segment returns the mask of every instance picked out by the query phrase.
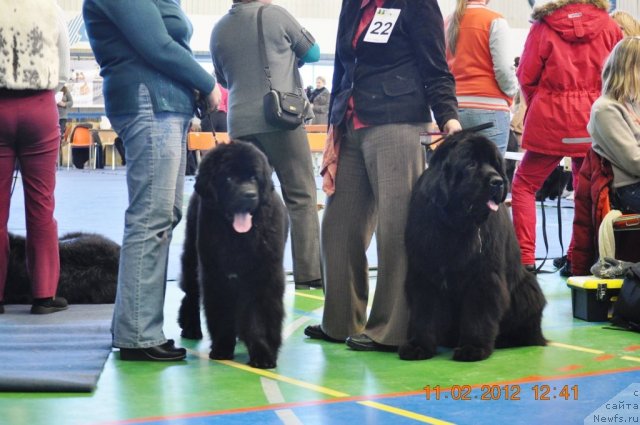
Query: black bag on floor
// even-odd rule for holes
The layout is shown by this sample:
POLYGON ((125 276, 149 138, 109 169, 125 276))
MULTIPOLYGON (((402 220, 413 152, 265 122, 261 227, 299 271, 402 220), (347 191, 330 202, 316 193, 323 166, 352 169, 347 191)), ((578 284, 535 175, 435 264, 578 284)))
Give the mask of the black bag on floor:
POLYGON ((611 320, 614 325, 630 330, 640 332, 640 263, 635 263, 628 271, 624 280, 617 300, 613 306, 613 316, 611 320))

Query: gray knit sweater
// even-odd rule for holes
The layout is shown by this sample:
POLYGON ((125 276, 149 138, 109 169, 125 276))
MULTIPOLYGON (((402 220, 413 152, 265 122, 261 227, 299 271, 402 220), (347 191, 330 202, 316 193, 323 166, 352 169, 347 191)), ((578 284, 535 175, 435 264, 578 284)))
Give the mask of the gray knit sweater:
POLYGON ((593 150, 611 162, 614 176, 613 187, 621 187, 640 182, 640 125, 629 112, 624 105, 606 96, 602 96, 593 103, 589 124, 587 128, 593 139, 593 150))
MULTIPOLYGON (((210 48, 217 79, 225 87, 229 88, 228 121, 228 130, 231 137, 238 137, 280 130, 266 122, 263 111, 263 97, 268 91, 268 85, 260 59, 257 30, 257 11, 263 4, 259 2, 234 4, 228 14, 221 18, 212 31, 210 43, 210 48)), ((314 44, 313 39, 286 10, 278 6, 270 5, 263 10, 263 25, 266 50, 272 77, 273 86, 276 90, 291 92, 297 88, 302 89, 297 66, 298 59, 303 57, 314 44)))

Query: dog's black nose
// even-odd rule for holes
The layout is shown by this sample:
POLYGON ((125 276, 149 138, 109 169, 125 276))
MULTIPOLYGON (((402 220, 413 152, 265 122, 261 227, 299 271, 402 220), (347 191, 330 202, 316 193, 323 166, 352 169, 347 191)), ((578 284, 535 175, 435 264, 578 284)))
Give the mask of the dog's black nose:
POLYGON ((258 194, 257 190, 247 190, 242 193, 243 200, 249 201, 253 201, 257 199, 258 198, 258 194))
POLYGON ((497 176, 493 176, 490 181, 490 185, 492 188, 496 188, 501 187, 504 185, 504 182, 502 178, 497 176))
POLYGON ((499 176, 495 176, 491 178, 489 182, 490 188, 492 195, 501 194, 503 189, 504 183, 503 179, 499 176))

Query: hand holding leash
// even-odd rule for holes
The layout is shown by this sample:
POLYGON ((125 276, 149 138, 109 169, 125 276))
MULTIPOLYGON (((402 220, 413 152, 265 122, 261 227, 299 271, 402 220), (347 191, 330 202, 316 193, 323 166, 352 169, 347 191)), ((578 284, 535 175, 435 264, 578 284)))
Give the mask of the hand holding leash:
MULTIPOLYGON (((437 140, 428 142, 424 141, 421 142, 422 145, 427 146, 437 143, 450 136, 457 133, 462 132, 467 133, 476 132, 493 127, 493 123, 489 122, 482 124, 464 129, 459 130, 452 132, 427 132, 426 134, 431 136, 436 135, 444 136, 442 138, 437 140)), ((456 120, 449 120, 445 126, 445 130, 448 124, 454 121, 458 121, 456 120)))

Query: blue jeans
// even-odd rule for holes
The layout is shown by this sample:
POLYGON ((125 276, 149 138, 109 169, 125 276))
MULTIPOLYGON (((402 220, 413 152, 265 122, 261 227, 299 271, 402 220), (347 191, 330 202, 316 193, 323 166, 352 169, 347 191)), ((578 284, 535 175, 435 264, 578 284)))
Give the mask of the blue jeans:
POLYGON ((615 189, 615 193, 618 199, 619 209, 624 213, 629 214, 633 213, 636 214, 640 213, 640 183, 635 183, 627 186, 619 187, 615 189))
POLYGON ((109 117, 114 129, 123 140, 125 147, 129 204, 125 214, 125 227, 120 259, 118 282, 112 328, 114 348, 144 348, 160 345, 167 341, 163 331, 163 316, 169 248, 173 230, 180 220, 182 213, 184 178, 186 159, 186 135, 191 117, 181 113, 153 113, 149 92, 145 86, 139 86, 139 110, 137 114, 117 115, 109 117))
POLYGON ((477 133, 486 137, 494 142, 504 157, 506 151, 509 137, 510 115, 508 111, 502 111, 479 109, 459 109, 459 120, 463 129, 475 126, 489 122, 493 123, 493 127, 483 130, 477 133))

